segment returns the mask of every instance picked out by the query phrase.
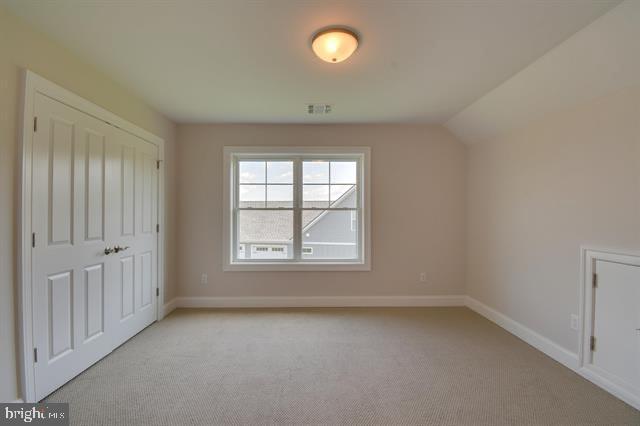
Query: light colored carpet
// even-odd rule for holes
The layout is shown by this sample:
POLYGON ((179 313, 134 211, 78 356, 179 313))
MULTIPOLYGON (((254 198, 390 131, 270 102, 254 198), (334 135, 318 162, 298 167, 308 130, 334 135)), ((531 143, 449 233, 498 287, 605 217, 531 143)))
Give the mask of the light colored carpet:
POLYGON ((95 425, 250 425, 277 424, 504 425, 544 425, 559 424, 640 425, 640 413, 478 315, 465 308, 343 308, 335 309, 241 310, 178 310, 161 322, 151 326, 49 397, 48 402, 70 402, 72 424, 95 425))

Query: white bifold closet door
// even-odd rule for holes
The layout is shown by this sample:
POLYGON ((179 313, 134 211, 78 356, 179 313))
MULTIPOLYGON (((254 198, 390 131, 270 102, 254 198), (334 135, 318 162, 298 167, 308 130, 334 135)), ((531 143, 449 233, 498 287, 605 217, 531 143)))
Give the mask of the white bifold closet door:
POLYGON ((33 140, 32 175, 33 196, 32 205, 32 226, 34 237, 32 252, 33 330, 36 360, 34 369, 36 398, 41 399, 93 364, 156 319, 158 180, 156 164, 158 155, 156 146, 84 113, 38 93, 34 105, 37 127, 33 140), (105 248, 119 246, 123 249, 106 255, 105 248))

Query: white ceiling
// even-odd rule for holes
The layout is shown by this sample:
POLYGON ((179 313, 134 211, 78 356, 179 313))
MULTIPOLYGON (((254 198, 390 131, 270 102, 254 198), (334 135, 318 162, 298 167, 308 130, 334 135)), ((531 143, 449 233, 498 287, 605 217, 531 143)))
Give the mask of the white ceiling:
POLYGON ((291 0, 248 1, 231 0, 205 1, 178 0, 156 1, 0 0, 12 11, 75 52, 136 93, 161 112, 177 122, 404 122, 413 121, 442 123, 617 4, 620 0, 527 0, 375 1, 313 1, 291 0), (361 33, 361 46, 351 59, 341 64, 328 64, 315 57, 310 48, 310 38, 315 30, 333 24, 347 25, 361 33), (306 103, 331 103, 334 111, 328 116, 308 116, 305 107, 306 103))

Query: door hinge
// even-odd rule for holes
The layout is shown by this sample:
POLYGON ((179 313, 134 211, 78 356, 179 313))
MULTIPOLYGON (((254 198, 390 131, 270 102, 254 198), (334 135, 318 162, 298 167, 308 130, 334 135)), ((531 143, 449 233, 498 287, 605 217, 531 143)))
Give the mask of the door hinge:
POLYGON ((160 231, 160 226, 158 223, 156 226, 156 232, 159 233, 160 231))
POLYGON ((38 118, 37 115, 35 118, 34 116, 34 121, 33 128, 34 132, 37 132, 37 128, 38 118))
POLYGON ((590 349, 591 351, 595 351, 596 345, 596 340, 595 336, 591 336, 590 339, 590 349))
POLYGON ((32 233, 32 248, 35 248, 36 246, 36 233, 32 233))
POLYGON ((34 347, 34 363, 37 363, 38 361, 38 352, 37 347, 34 347))
POLYGON ((592 282, 593 288, 597 288, 597 273, 594 272, 592 275, 592 282))
POLYGON ((159 293, 159 288, 156 288, 156 296, 159 297, 160 291, 159 293))
POLYGON ((160 160, 157 160, 156 162, 157 170, 161 169, 160 168, 160 160))

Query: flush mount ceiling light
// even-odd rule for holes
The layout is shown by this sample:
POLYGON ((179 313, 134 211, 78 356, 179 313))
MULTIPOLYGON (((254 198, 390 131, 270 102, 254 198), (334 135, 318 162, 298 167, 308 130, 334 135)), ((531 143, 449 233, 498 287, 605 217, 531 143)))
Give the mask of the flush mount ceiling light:
POLYGON ((315 54, 321 59, 327 62, 334 63, 342 62, 348 58, 354 53, 358 46, 358 37, 354 32, 347 29, 334 27, 320 31, 314 35, 312 42, 312 48, 315 54))

